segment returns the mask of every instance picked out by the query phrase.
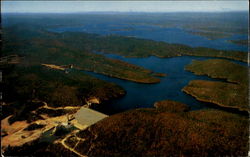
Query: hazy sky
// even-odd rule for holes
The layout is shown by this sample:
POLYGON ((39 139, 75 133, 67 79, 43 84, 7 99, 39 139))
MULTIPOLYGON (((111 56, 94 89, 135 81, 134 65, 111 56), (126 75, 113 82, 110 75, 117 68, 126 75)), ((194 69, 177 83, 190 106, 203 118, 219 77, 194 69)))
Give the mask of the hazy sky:
POLYGON ((240 1, 216 1, 210 0, 208 1, 149 1, 6 1, 2 2, 2 12, 29 12, 27 13, 36 12, 51 12, 55 13, 64 12, 70 13, 71 12, 77 12, 106 11, 110 11, 131 12, 129 11, 138 12, 177 12, 182 11, 186 12, 195 11, 200 12, 200 11, 204 12, 225 11, 248 11, 248 0, 240 1))

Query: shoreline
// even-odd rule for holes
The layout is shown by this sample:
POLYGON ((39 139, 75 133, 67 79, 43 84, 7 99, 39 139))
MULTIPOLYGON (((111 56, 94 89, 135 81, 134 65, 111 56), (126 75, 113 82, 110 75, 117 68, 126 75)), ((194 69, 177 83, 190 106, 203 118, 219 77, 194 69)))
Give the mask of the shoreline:
POLYGON ((226 109, 230 109, 237 110, 237 111, 245 113, 245 112, 248 113, 249 111, 249 109, 245 109, 240 107, 236 107, 224 105, 217 102, 210 101, 205 99, 200 98, 196 95, 190 93, 192 92, 190 92, 184 88, 183 87, 182 91, 191 96, 195 98, 196 100, 201 101, 206 103, 210 103, 216 106, 221 107, 226 109))
MULTIPOLYGON (((104 75, 110 77, 119 79, 123 80, 130 81, 137 83, 146 84, 153 84, 160 83, 160 79, 153 76, 152 77, 151 81, 149 77, 149 80, 145 80, 145 81, 137 79, 129 78, 124 78, 116 76, 114 76, 110 74, 103 72, 98 72, 94 70, 87 70, 83 68, 79 67, 75 67, 74 69, 79 70, 90 72, 92 72, 98 74, 104 75)), ((63 66, 51 64, 41 64, 41 65, 46 67, 48 68, 64 71, 68 69, 63 67, 63 66)), ((160 73, 153 73, 153 75, 157 75, 160 73)), ((167 76, 165 75, 161 77, 167 76)))

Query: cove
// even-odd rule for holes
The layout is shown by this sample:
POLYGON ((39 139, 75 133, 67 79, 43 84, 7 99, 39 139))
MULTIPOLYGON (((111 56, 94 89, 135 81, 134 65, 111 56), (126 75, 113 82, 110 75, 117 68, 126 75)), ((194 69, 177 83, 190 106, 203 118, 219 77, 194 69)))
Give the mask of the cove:
POLYGON ((205 60, 209 57, 204 57, 184 56, 169 58, 160 58, 152 56, 145 58, 126 58, 118 55, 112 54, 104 54, 106 57, 120 60, 143 67, 149 69, 153 71, 167 74, 167 77, 160 77, 161 82, 156 84, 142 84, 110 77, 101 74, 97 74, 92 72, 84 72, 102 80, 103 80, 117 84, 124 88, 127 92, 126 95, 121 98, 114 100, 110 101, 95 108, 97 110, 106 114, 112 114, 136 108, 146 108, 153 107, 154 102, 167 99, 176 101, 184 103, 190 106, 191 110, 195 110, 202 109, 210 107, 205 103, 198 101, 194 98, 192 96, 188 95, 181 91, 183 87, 187 85, 191 80, 209 80, 222 81, 219 79, 213 79, 206 76, 199 76, 192 73, 184 70, 185 66, 189 64, 194 60, 205 60))

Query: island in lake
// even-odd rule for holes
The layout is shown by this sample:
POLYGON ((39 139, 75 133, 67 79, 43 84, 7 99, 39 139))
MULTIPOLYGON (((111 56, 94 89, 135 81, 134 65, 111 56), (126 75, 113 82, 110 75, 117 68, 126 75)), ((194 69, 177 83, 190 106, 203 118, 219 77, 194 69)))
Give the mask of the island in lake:
MULTIPOLYGON (((99 12, 55 13, 42 12, 36 13, 7 12, 2 14, 2 46, 0 59, 3 93, 1 103, 1 148, 3 156, 206 156, 247 156, 249 149, 249 124, 248 117, 249 107, 248 50, 248 44, 237 44, 248 41, 248 11, 210 12, 128 12, 105 11, 99 12)), ((4 2, 6 9, 12 2, 4 2)), ((20 2, 25 6, 29 6, 27 2, 20 2)), ((54 5, 50 2, 45 2, 50 6, 54 5)), ((105 4, 118 2, 102 2, 105 4)), ((13 2, 13 7, 18 4, 13 2)))

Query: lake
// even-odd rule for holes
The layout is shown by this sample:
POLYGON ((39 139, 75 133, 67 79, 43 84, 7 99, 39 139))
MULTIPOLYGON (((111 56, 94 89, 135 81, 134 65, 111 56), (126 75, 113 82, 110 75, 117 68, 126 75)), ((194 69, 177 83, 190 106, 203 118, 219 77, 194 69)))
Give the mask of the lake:
POLYGON ((235 50, 248 52, 248 47, 243 45, 239 45, 232 43, 228 42, 228 40, 239 40, 248 39, 248 36, 246 35, 235 34, 229 37, 225 38, 221 38, 213 40, 210 40, 204 37, 190 33, 190 31, 197 31, 195 30, 178 28, 168 28, 152 25, 142 25, 128 24, 106 23, 99 24, 87 24, 83 26, 73 27, 62 27, 50 29, 48 30, 59 33, 64 32, 80 32, 93 33, 103 35, 108 35, 113 34, 125 36, 131 36, 139 38, 148 39, 158 41, 163 41, 169 43, 174 43, 187 45, 193 47, 205 47, 224 50, 235 50))
MULTIPOLYGON (((126 58, 118 55, 99 53, 109 58, 117 59, 149 69, 155 72, 164 73, 168 75, 161 78, 161 82, 156 84, 142 84, 133 82, 110 77, 92 72, 85 72, 100 79, 118 84, 125 89, 127 93, 124 97, 108 102, 104 105, 99 106, 95 109, 107 114, 111 114, 135 108, 149 107, 153 107, 154 102, 167 99, 184 103, 190 106, 192 110, 196 110, 211 107, 205 103, 201 102, 181 91, 183 87, 187 85, 192 80, 214 80, 218 81, 218 79, 213 79, 206 76, 197 76, 190 72, 184 70, 185 66, 191 63, 193 59, 200 60, 204 60, 210 57, 203 57, 185 56, 169 58, 160 58, 153 56, 145 58, 126 58)), ((192 47, 198 47, 200 46, 218 49, 247 51, 247 46, 238 45, 228 42, 228 40, 244 39, 248 37, 244 35, 238 35, 236 34, 228 38, 222 38, 214 40, 208 40, 207 38, 191 34, 186 30, 179 28, 166 28, 150 25, 138 25, 106 23, 100 24, 87 24, 83 26, 73 27, 62 27, 50 29, 50 31, 61 33, 66 31, 73 32, 81 32, 94 33, 102 35, 116 34, 124 36, 133 36, 145 39, 149 39, 157 41, 162 41, 170 43, 176 43, 188 45, 192 47)), ((237 63, 245 65, 245 63, 237 62, 237 63)))
MULTIPOLYGON (((117 59, 149 69, 153 71, 167 74, 167 77, 160 77, 161 82, 156 84, 142 84, 110 77, 101 74, 97 74, 92 72, 84 72, 86 73, 106 81, 115 83, 119 85, 125 89, 127 93, 124 97, 108 102, 104 106, 100 106, 96 109, 107 114, 111 114, 135 108, 149 107, 153 107, 154 102, 167 99, 176 101, 184 103, 190 106, 192 110, 201 109, 211 107, 205 103, 198 101, 194 98, 192 96, 188 95, 181 91, 183 87, 187 85, 191 80, 208 80, 223 81, 219 79, 213 79, 206 76, 199 76, 192 73, 184 70, 184 67, 192 62, 192 60, 205 60, 209 57, 203 57, 185 56, 169 58, 160 58, 153 56, 145 58, 126 58, 118 55, 112 54, 106 54, 100 53, 109 58, 117 59)), ((246 66, 246 63, 242 63, 236 61, 236 62, 246 66)))

